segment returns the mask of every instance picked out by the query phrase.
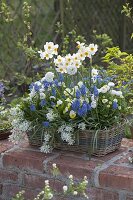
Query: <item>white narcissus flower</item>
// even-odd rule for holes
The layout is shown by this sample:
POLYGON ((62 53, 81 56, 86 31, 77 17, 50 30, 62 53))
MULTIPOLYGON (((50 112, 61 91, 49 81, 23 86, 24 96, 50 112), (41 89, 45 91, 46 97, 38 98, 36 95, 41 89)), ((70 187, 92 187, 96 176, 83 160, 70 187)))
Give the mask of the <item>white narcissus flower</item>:
POLYGON ((69 63, 70 64, 72 60, 72 55, 71 54, 67 54, 65 57, 65 62, 69 63))
POLYGON ((45 52, 44 52, 41 50, 37 52, 40 54, 40 58, 43 59, 45 58, 45 52))
POLYGON ((51 59, 53 56, 53 54, 46 51, 44 53, 44 58, 47 60, 51 59))
POLYGON ((80 43, 79 41, 75 42, 77 43, 77 47, 80 49, 82 49, 84 47, 85 43, 80 43))
POLYGON ((54 45, 53 49, 53 53, 54 55, 58 55, 58 49, 59 45, 57 44, 55 45, 54 45))
POLYGON ((54 58, 54 62, 55 66, 59 67, 61 64, 62 66, 65 58, 60 56, 59 54, 55 60, 54 58))
POLYGON ((46 44, 44 46, 45 51, 50 52, 54 51, 53 50, 54 44, 53 42, 46 42, 46 44))
POLYGON ((79 60, 75 61, 72 63, 78 68, 80 68, 81 64, 81 61, 79 60))
POLYGON ((85 60, 85 56, 86 58, 85 53, 85 48, 84 47, 81 49, 79 49, 77 54, 78 56, 78 60, 82 61, 85 60))
POLYGON ((52 72, 47 72, 45 75, 45 80, 48 82, 52 82, 54 78, 54 73, 52 72))
POLYGON ((56 71, 62 73, 66 73, 66 69, 63 65, 59 65, 56 69, 56 71))
POLYGON ((84 52, 85 57, 91 58, 91 55, 89 47, 85 47, 84 52))
POLYGON ((73 75, 77 73, 77 68, 78 67, 74 66, 71 65, 67 67, 67 72, 69 75, 73 75))
POLYGON ((89 50, 91 55, 94 55, 98 49, 98 46, 93 44, 90 44, 89 46, 89 50))

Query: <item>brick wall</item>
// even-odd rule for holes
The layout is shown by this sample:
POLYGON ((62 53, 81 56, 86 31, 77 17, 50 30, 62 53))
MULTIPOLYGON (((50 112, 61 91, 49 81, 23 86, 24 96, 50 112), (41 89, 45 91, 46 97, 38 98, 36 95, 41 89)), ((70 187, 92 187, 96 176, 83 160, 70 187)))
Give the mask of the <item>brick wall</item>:
MULTIPOLYGON (((68 173, 73 174, 76 180, 80 180, 83 176, 87 176, 89 181, 88 192, 91 200, 133 200, 133 165, 128 163, 128 157, 132 154, 133 150, 133 140, 128 140, 124 139, 121 149, 104 157, 97 158, 93 156, 90 162, 86 154, 72 153, 60 151, 55 151, 52 153, 47 155, 40 152, 37 148, 32 148, 27 144, 22 144, 18 146, 14 146, 6 140, 0 142, 0 200, 9 200, 19 191, 23 189, 26 191, 25 195, 26 199, 32 200, 38 193, 43 187, 46 179, 50 179, 50 184, 58 191, 62 190, 62 186, 67 182, 67 178, 68 173), (54 182, 51 172, 52 163, 56 163, 60 170, 62 174, 54 182)), ((81 198, 76 198, 77 200, 81 200, 81 198)), ((56 200, 60 200, 59 198, 56 200)))

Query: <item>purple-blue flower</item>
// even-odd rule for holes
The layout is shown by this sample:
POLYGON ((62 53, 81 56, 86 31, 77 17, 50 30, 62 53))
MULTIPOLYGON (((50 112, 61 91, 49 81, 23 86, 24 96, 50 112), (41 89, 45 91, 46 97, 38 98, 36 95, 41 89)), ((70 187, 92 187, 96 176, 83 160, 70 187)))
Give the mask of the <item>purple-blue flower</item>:
POLYGON ((92 109, 90 104, 88 102, 87 106, 87 110, 90 111, 92 109))
POLYGON ((34 88, 36 92, 38 92, 40 88, 41 87, 36 84, 34 84, 34 88))
POLYGON ((76 90, 76 97, 78 100, 81 96, 81 92, 78 90, 76 90))
POLYGON ((87 104, 85 103, 83 103, 82 107, 78 109, 78 115, 81 117, 85 116, 87 113, 87 104))
POLYGON ((86 86, 84 85, 82 85, 80 89, 80 91, 82 95, 86 95, 86 86))
POLYGON ((52 96, 56 96, 56 92, 55 88, 52 88, 52 96))
POLYGON ((43 123, 42 121, 42 125, 47 128, 48 126, 49 128, 49 122, 48 121, 44 121, 43 123))
POLYGON ((50 87, 48 86, 52 86, 52 82, 43 81, 44 88, 47 89, 50 87))
POLYGON ((114 101, 112 107, 114 108, 112 109, 117 109, 118 107, 118 105, 116 101, 114 101))
POLYGON ((80 102, 77 98, 73 103, 72 101, 72 106, 71 104, 72 110, 77 111, 79 109, 80 105, 80 102))
POLYGON ((0 83, 0 97, 2 97, 4 92, 4 85, 1 81, 0 83))
POLYGON ((59 73, 59 81, 62 82, 64 81, 64 75, 61 73, 59 73))
POLYGON ((51 106, 55 106, 55 103, 53 102, 51 102, 51 106))
POLYGON ((95 85, 93 89, 94 91, 94 96, 96 96, 96 98, 99 94, 98 90, 96 86, 95 85))
POLYGON ((33 111, 37 110, 36 109, 35 105, 33 104, 30 105, 30 110, 33 111))
POLYGON ((56 79, 55 78, 54 83, 57 87, 58 85, 58 80, 56 79))
POLYGON ((42 99, 40 103, 40 104, 42 107, 46 105, 46 100, 42 99))

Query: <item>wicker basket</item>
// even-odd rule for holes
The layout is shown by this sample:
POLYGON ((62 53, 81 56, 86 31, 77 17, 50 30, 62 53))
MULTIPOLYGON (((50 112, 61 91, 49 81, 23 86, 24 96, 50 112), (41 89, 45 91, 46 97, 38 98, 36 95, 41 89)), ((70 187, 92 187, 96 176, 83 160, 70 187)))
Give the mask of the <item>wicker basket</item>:
MULTIPOLYGON (((94 131, 92 130, 86 130, 78 133, 78 138, 74 144, 73 145, 69 145, 65 142, 61 141, 62 140, 57 139, 55 143, 55 149, 67 150, 68 151, 80 152, 91 153, 91 155, 99 156, 103 156, 118 149, 119 149, 122 139, 124 135, 124 125, 119 125, 112 128, 105 130, 94 131)), ((29 133, 27 133, 29 141, 29 144, 33 146, 38 146, 38 147, 42 145, 42 134, 41 136, 40 132, 35 132, 37 133, 33 135, 30 131, 29 133)))

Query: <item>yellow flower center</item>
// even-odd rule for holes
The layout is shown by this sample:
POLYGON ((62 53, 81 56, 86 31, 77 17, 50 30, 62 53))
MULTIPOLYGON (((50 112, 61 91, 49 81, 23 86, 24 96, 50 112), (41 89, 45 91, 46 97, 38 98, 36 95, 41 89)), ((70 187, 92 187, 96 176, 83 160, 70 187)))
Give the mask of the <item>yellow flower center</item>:
POLYGON ((90 54, 87 52, 85 52, 85 56, 88 56, 90 54))

